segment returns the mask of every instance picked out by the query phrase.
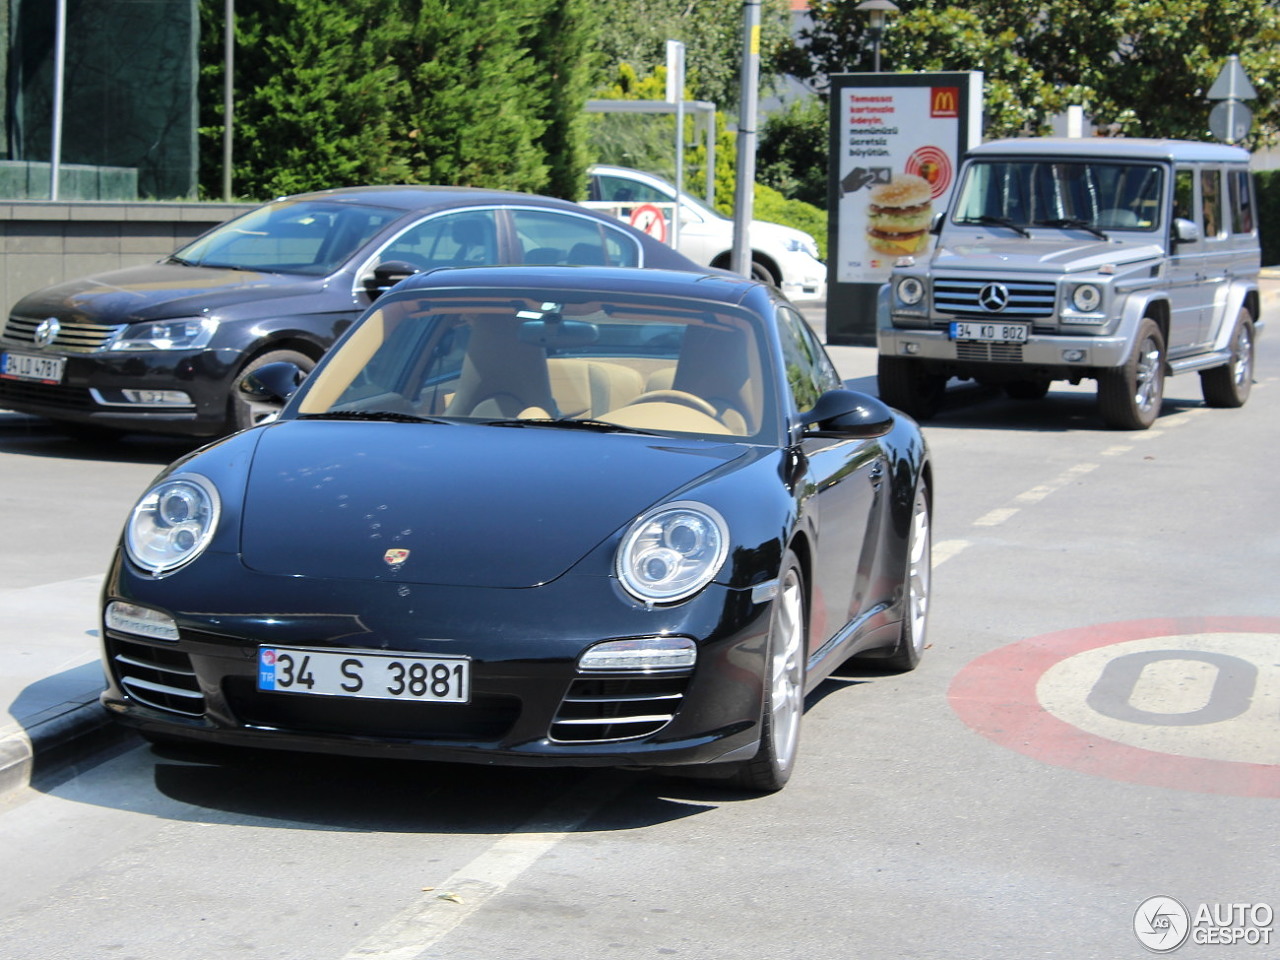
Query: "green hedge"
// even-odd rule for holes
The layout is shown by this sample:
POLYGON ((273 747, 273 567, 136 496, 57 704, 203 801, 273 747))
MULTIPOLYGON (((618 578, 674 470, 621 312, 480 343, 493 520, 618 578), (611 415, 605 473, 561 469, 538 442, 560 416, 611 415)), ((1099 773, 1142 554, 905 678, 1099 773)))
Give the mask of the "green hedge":
POLYGON ((1262 264, 1267 265, 1280 264, 1280 170, 1256 171, 1255 180, 1258 196, 1259 229, 1262 252, 1262 264))

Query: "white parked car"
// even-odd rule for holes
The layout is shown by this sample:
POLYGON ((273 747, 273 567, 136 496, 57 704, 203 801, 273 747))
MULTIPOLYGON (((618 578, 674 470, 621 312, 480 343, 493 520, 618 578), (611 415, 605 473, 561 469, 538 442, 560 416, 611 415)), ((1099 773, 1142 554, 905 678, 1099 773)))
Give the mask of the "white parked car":
MULTIPOLYGON (((733 221, 687 193, 680 194, 678 232, 671 221, 677 194, 675 186, 662 178, 630 168, 596 164, 589 169, 589 199, 585 206, 605 209, 670 244, 674 238, 678 252, 701 264, 729 269, 733 244, 733 221), (655 209, 664 219, 656 223, 655 209)), ((815 239, 803 231, 773 223, 753 219, 749 232, 753 277, 775 284, 790 300, 820 300, 826 297, 826 266, 819 258, 815 239)))

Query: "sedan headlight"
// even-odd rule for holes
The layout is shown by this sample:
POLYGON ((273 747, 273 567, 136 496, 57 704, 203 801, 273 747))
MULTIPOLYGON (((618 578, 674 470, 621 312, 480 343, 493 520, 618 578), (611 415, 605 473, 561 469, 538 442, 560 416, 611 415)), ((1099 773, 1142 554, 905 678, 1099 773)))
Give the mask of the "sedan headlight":
POLYGON ((133 324, 126 327, 107 349, 113 351, 188 350, 201 349, 207 346, 218 326, 218 321, 208 318, 192 317, 133 324))
POLYGON ((220 501, 216 488, 205 477, 195 474, 177 474, 166 479, 149 490, 135 506, 127 524, 124 541, 128 556, 134 563, 154 576, 167 574, 188 563, 203 551, 215 531, 220 513, 220 501))
POLYGON ((688 598, 700 590, 716 576, 728 552, 728 529, 723 517, 715 510, 703 504, 689 501, 679 501, 662 505, 647 512, 634 522, 623 539, 616 557, 616 572, 627 591, 645 603, 668 603, 688 598))
POLYGON ((1076 286, 1073 290, 1071 296, 1072 306, 1078 311, 1085 313, 1091 313, 1098 309, 1102 301, 1102 293, 1096 285, 1087 283, 1076 286))

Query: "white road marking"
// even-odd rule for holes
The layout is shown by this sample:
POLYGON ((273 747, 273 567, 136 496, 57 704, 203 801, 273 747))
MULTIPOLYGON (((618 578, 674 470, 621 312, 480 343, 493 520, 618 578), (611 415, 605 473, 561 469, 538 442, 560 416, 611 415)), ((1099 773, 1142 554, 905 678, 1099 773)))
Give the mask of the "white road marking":
POLYGON ((502 837, 469 863, 422 894, 420 898, 347 954, 342 960, 411 960, 424 953, 492 898, 504 890, 568 834, 573 832, 620 791, 624 781, 618 780, 612 789, 602 788, 600 776, 592 776, 569 793, 558 798, 514 832, 502 837))
POLYGON ((970 545, 970 541, 964 540, 947 540, 934 543, 932 547, 932 567, 936 568, 947 560, 957 555, 970 545))
POLYGON ((1019 512, 1019 508, 1014 507, 1012 508, 997 508, 984 515, 973 522, 973 526, 995 526, 1003 523, 1015 514, 1019 512))

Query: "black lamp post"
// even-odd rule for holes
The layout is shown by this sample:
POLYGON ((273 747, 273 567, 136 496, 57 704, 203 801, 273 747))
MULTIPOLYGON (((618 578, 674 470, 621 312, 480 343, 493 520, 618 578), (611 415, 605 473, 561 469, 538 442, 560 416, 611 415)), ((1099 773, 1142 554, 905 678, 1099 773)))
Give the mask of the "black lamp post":
POLYGON ((874 72, 880 72, 880 48, 886 22, 888 16, 899 11, 898 6, 890 0, 864 0, 855 7, 855 11, 868 13, 869 19, 869 29, 873 50, 874 72))

